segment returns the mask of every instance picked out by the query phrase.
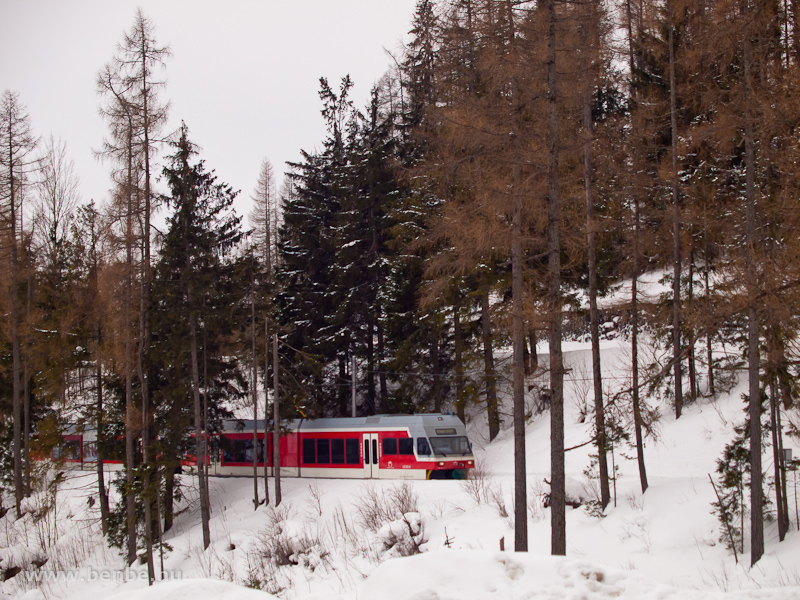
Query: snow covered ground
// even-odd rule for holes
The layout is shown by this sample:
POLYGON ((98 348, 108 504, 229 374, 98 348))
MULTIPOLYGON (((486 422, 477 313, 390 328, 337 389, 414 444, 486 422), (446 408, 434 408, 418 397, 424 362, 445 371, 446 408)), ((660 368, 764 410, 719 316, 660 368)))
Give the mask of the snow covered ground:
MULTIPOLYGON (((189 497, 166 540, 172 548, 162 559, 166 576, 176 578, 147 589, 143 565, 126 570, 117 551, 104 546, 90 498, 96 495, 93 473, 72 472, 56 493, 56 513, 36 522, 30 514, 15 522, 8 515, 0 520, 0 571, 46 557, 40 547, 48 545, 47 562, 40 571, 33 567, 0 584, 0 598, 158 600, 169 598, 248 600, 270 597, 243 586, 258 586, 283 598, 461 600, 490 598, 683 599, 800 598, 800 535, 792 509, 792 529, 784 542, 778 544, 776 524, 766 523, 766 552, 755 568, 749 568, 749 555, 740 556, 739 564, 720 541, 719 524, 712 513, 713 489, 707 477, 743 416, 741 397, 743 380, 726 395, 687 406, 679 420, 663 405, 657 440, 647 440, 646 457, 650 488, 641 494, 634 450, 625 444, 615 448, 614 463, 618 470, 615 499, 602 518, 583 508, 567 508, 567 558, 550 558, 549 511, 541 506, 549 465, 549 413, 534 414, 527 429, 529 500, 529 554, 513 554, 513 446, 509 414, 500 436, 489 445, 481 413, 468 425, 480 467, 470 481, 371 482, 284 479, 282 506, 253 508, 250 478, 212 478, 212 545, 202 552, 198 505, 188 477, 189 497), (52 581, 37 581, 32 574, 52 574, 52 581), (399 557, 415 549, 422 551, 417 556, 399 557), (502 538, 507 552, 499 552, 502 538)), ((571 368, 567 389, 566 447, 578 446, 590 438, 589 344, 574 342, 565 345, 567 366, 571 368)), ((566 469, 573 495, 595 497, 595 483, 584 475, 592 449, 589 444, 567 453, 566 469)), ((604 342, 602 355, 609 388, 624 387, 628 344, 621 339, 604 342)), ((770 451, 765 452, 764 469, 771 472, 770 451)), ((794 507, 793 479, 789 479, 789 502, 794 507)), ((32 499, 30 509, 41 508, 42 497, 32 499)), ((535 389, 528 401, 535 407, 535 389)))

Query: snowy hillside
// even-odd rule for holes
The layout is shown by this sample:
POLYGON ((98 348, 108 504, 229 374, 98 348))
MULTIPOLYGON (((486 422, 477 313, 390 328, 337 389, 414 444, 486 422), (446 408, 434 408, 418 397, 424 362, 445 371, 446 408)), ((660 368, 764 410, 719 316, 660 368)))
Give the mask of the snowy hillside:
MULTIPOLYGON (((715 494, 708 477, 741 416, 742 382, 727 395, 687 406, 680 421, 664 410, 657 440, 647 440, 646 459, 651 488, 642 496, 633 452, 628 446, 615 448, 616 500, 600 518, 584 508, 567 509, 568 558, 550 559, 549 511, 541 506, 549 464, 549 415, 534 413, 527 430, 530 555, 499 554, 502 538, 508 551, 513 545, 512 499, 513 443, 509 418, 496 441, 486 444, 483 416, 477 412, 469 427, 480 466, 470 481, 368 482, 284 479, 282 506, 253 508, 250 478, 212 478, 212 545, 202 553, 198 507, 192 495, 166 539, 172 549, 162 556, 166 577, 183 578, 146 590, 145 566, 126 571, 116 550, 104 547, 98 524, 94 473, 70 472, 56 495, 56 510, 37 522, 30 513, 16 523, 8 514, 0 520, 0 570, 19 565, 24 571, 0 584, 0 597, 96 599, 119 593, 118 599, 215 598, 246 600, 267 596, 237 586, 260 587, 285 598, 491 598, 800 598, 800 541, 795 514, 786 541, 778 544, 775 524, 767 523, 765 557, 751 570, 746 554, 737 566, 732 555, 719 540, 719 524, 710 510, 715 494), (63 571, 59 580, 39 581, 55 569, 63 571), (418 550, 423 554, 410 558, 396 558, 418 550), (30 564, 48 558, 40 570, 30 564)), ((590 373, 588 344, 569 343, 564 357, 572 375, 567 388, 566 447, 580 446, 590 437, 590 418, 584 418, 588 391, 583 373, 590 373)), ((586 445, 567 453, 568 490, 588 500, 594 496, 593 484, 585 475, 592 446, 586 445)), ((604 342, 602 356, 609 385, 624 385, 626 346, 622 339, 604 342)), ((28 507, 35 515, 45 497, 32 498, 28 507)))

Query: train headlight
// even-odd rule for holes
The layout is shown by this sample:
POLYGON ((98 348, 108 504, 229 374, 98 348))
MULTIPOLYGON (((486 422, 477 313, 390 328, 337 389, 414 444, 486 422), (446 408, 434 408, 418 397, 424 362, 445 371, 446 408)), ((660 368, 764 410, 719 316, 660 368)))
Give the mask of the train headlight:
POLYGON ((440 461, 436 464, 438 464, 438 466, 443 467, 445 466, 445 462, 444 461, 440 461))
POLYGON ((467 460, 467 465, 470 466, 474 466, 474 461, 470 460, 468 462, 467 460))

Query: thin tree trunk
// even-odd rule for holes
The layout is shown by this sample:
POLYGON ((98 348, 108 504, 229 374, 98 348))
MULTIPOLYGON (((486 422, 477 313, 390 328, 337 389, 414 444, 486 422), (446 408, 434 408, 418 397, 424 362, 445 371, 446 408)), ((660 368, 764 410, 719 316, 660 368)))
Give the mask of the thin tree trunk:
MULTIPOLYGON (((689 335, 688 361, 690 397, 692 403, 696 401, 698 394, 695 353, 694 331, 690 330, 689 335)), ((689 262, 688 285, 687 296, 690 306, 693 299, 694 256, 694 248, 690 250, 689 262)))
POLYGON ((748 367, 749 389, 751 499, 751 567, 763 556, 764 546, 762 486, 761 433, 761 394, 759 378, 760 368, 760 323, 754 302, 758 288, 755 250, 756 238, 755 160, 755 145, 752 118, 749 107, 751 100, 751 49, 749 32, 745 31, 744 43, 745 149, 746 189, 746 248, 747 280, 746 287, 749 302, 748 315, 748 367))
POLYGON ((434 412, 437 413, 441 412, 442 408, 441 379, 441 367, 440 350, 439 346, 440 342, 441 326, 435 326, 431 332, 431 349, 432 387, 432 393, 434 404, 434 412))
MULTIPOLYGON (((203 407, 203 414, 202 423, 205 442, 204 449, 206 456, 204 456, 203 464, 205 477, 204 478, 206 497, 210 499, 209 486, 209 460, 207 460, 210 455, 210 451, 208 445, 210 442, 209 419, 208 392, 208 354, 207 331, 204 322, 202 330, 203 337, 202 341, 203 357, 202 401, 203 407)), ((206 306, 204 297, 203 304, 204 311, 206 306)), ((209 505, 209 515, 210 513, 210 503, 209 505)))
MULTIPOLYGON (((638 298, 639 254, 640 216, 639 191, 638 184, 633 192, 633 211, 632 262, 631 309, 631 353, 632 397, 635 437, 637 452, 637 460, 642 494, 648 487, 648 483, 643 448, 643 427, 640 403, 639 367, 638 348, 639 319, 638 298)), ((628 38, 629 66, 632 76, 635 70, 633 20, 631 1, 627 0, 626 5, 627 34, 628 38)), ((634 144, 633 154, 634 170, 637 185, 642 165, 641 154, 638 136, 638 120, 634 114, 632 121, 632 137, 634 144)), ((633 88, 634 102, 638 105, 637 91, 633 88)), ((617 473, 613 473, 614 481, 617 473)))
POLYGON ((174 484, 175 478, 174 469, 169 462, 166 465, 165 476, 164 501, 164 523, 163 532, 165 533, 172 529, 174 518, 174 484))
POLYGON ((379 374, 380 396, 380 404, 376 408, 376 413, 379 413, 383 411, 387 405, 388 399, 388 390, 386 374, 384 367, 385 344, 383 327, 379 321, 378 323, 377 329, 378 341, 378 356, 380 372, 379 374))
POLYGON ((500 432, 500 421, 497 406, 496 377, 494 364, 492 336, 490 317, 489 295, 488 286, 481 293, 480 297, 481 307, 481 318, 484 359, 485 382, 486 388, 487 417, 489 429, 489 440, 492 441, 500 432))
POLYGON ((368 401, 374 412, 376 400, 375 362, 374 333, 375 325, 371 310, 367 322, 367 393, 368 401))
MULTIPOLYGON (((24 493, 27 498, 31 495, 30 434, 31 430, 31 392, 30 385, 31 381, 30 368, 30 343, 27 334, 24 341, 23 364, 23 429, 24 493)), ((33 271, 30 262, 30 247, 26 253, 27 286, 26 295, 27 296, 26 321, 30 325, 31 321, 33 281, 33 271)))
POLYGON ((515 477, 514 484, 515 495, 514 512, 515 534, 515 551, 520 552, 528 552, 527 493, 524 382, 524 332, 522 262, 522 208, 520 135, 518 120, 514 119, 513 141, 514 145, 513 184, 514 202, 512 228, 512 306, 513 378, 514 468, 515 477))
POLYGON ((533 372, 532 365, 532 353, 528 349, 528 344, 526 340, 526 337, 523 332, 523 357, 524 373, 526 377, 530 376, 533 372))
POLYGON ((537 370, 538 366, 537 338, 536 330, 534 325, 532 324, 529 330, 528 334, 529 342, 531 350, 531 355, 530 359, 531 363, 531 372, 533 373, 537 370))
POLYGON ((151 268, 151 245, 150 241, 151 207, 150 139, 149 137, 151 124, 148 103, 149 98, 147 61, 148 55, 145 45, 147 38, 142 21, 140 54, 142 74, 142 114, 144 173, 144 220, 142 233, 144 246, 142 291, 140 324, 142 335, 138 357, 143 411, 142 449, 145 466, 143 482, 145 510, 145 524, 149 583, 151 586, 155 578, 152 548, 153 540, 153 524, 152 512, 154 499, 150 489, 150 465, 154 462, 151 457, 149 411, 149 381, 143 365, 149 353, 151 342, 150 319, 150 299, 152 275, 151 268))
POLYGON ((273 408, 274 430, 273 437, 275 494, 275 506, 280 505, 281 498, 280 447, 280 412, 279 401, 280 397, 278 367, 278 337, 276 332, 273 336, 273 408))
POLYGON ((459 313, 460 307, 457 300, 453 307, 454 327, 455 361, 456 405, 457 417, 464 423, 466 423, 466 402, 464 386, 463 351, 463 333, 459 313))
POLYGON ((559 184, 559 137, 557 89, 555 24, 556 18, 554 0, 547 0, 548 52, 549 154, 549 177, 547 203, 548 215, 548 297, 550 313, 550 337, 549 342, 550 358, 551 416, 551 493, 550 498, 551 520, 551 554, 556 555, 566 555, 565 483, 563 376, 561 297, 560 227, 559 184))
MULTIPOLYGON (((592 190, 592 164, 591 147, 594 135, 592 116, 592 105, 596 67, 592 64, 588 64, 591 85, 587 85, 583 95, 584 165, 584 189, 586 209, 589 290, 590 327, 595 415, 596 442, 598 453, 599 478, 602 509, 606 508, 610 501, 610 495, 606 449, 606 436, 599 335, 599 314, 597 302, 596 224, 594 214, 594 202, 592 190)), ((596 28, 596 7, 592 1, 589 14, 591 34, 586 36, 585 45, 591 62, 598 50, 594 32, 596 28)))
POLYGON ((631 308, 631 342, 632 396, 635 436, 637 452, 637 461, 640 479, 640 484, 643 494, 648 489, 648 482, 644 458, 643 437, 643 422, 641 412, 640 387, 639 380, 638 336, 639 326, 638 291, 638 257, 639 251, 638 247, 640 222, 638 194, 634 202, 633 260, 631 308))
POLYGON ((348 398, 348 389, 349 379, 347 376, 346 361, 346 357, 344 354, 340 354, 338 358, 339 374, 338 383, 339 383, 337 392, 339 409, 340 415, 346 415, 350 414, 348 398))
MULTIPOLYGON (((787 487, 786 472, 786 466, 784 458, 783 433, 781 414, 781 405, 779 401, 776 406, 776 419, 777 437, 781 467, 780 471, 781 477, 780 483, 782 492, 784 524, 784 531, 788 532, 790 528, 790 522, 787 487)), ((786 399, 786 389, 782 386, 779 387, 781 394, 786 399)), ((781 348, 781 355, 783 360, 786 359, 781 348)))
POLYGON ((127 175, 126 256, 126 263, 127 271, 124 314, 125 312, 125 394, 126 416, 126 499, 127 539, 127 561, 130 566, 136 559, 137 552, 136 509, 136 500, 134 492, 135 439, 135 411, 132 386, 133 354, 131 331, 133 281, 133 258, 132 254, 133 238, 132 222, 133 218, 133 187, 132 124, 129 117, 127 136, 127 175))
MULTIPOLYGON (((144 358, 146 341, 148 334, 144 330, 141 337, 139 350, 137 354, 137 370, 140 383, 142 408, 141 415, 142 423, 142 490, 141 497, 144 508, 145 536, 145 545, 148 574, 148 584, 152 585, 155 579, 155 571, 153 559, 153 519, 152 514, 153 496, 151 486, 151 473, 152 463, 150 449, 149 398, 147 379, 144 369, 144 358)), ((144 280, 146 276, 142 280, 142 292, 140 300, 140 324, 146 329, 147 312, 145 308, 146 286, 144 280)))
POLYGON ((681 305, 680 288, 681 268, 679 191, 678 186, 678 143, 676 87, 674 45, 674 31, 675 21, 673 9, 674 0, 667 0, 669 40, 670 115, 671 129, 672 189, 673 217, 673 330, 673 357, 675 409, 676 419, 680 418, 683 404, 682 383, 681 345, 681 305))
MULTIPOLYGON (((201 522, 203 541, 203 550, 207 548, 210 543, 210 530, 209 526, 210 516, 210 509, 208 493, 208 489, 205 484, 205 470, 204 466, 206 454, 205 446, 206 442, 203 429, 199 383, 199 368, 196 325, 194 313, 189 313, 189 322, 190 347, 192 376, 192 388, 194 407, 194 417, 196 444, 196 465, 198 473, 198 477, 201 511, 201 522)), ((188 305, 192 307, 192 291, 190 287, 187 295, 188 305)))
MULTIPOLYGON (((253 466, 254 510, 258 509, 259 504, 258 481, 258 429, 257 425, 258 417, 257 384, 256 333, 255 300, 255 293, 254 274, 252 274, 251 317, 251 330, 252 354, 251 377, 253 409, 253 466)), ((266 424, 266 413, 265 415, 265 426, 266 424)), ((266 445, 266 434, 264 441, 266 445)))
POLYGON ((779 541, 783 542, 786 532, 786 516, 784 513, 785 504, 782 496, 783 490, 781 472, 781 446, 779 442, 779 436, 777 412, 778 410, 778 395, 776 377, 773 373, 770 383, 770 418, 773 453, 774 476, 776 500, 775 504, 777 516, 779 541))
POLYGON ((268 505, 270 501, 269 496, 268 476, 269 450, 269 430, 268 426, 269 412, 269 351, 269 343, 270 339, 268 334, 269 320, 265 317, 264 331, 265 349, 265 356, 264 389, 265 393, 264 416, 264 442, 263 457, 264 457, 263 468, 265 505, 268 505))
POLYGON ((12 330, 12 412, 13 434, 13 454, 15 497, 15 506, 17 519, 21 516, 21 505, 24 494, 24 488, 22 464, 22 434, 21 430, 22 420, 21 410, 20 349, 20 317, 18 289, 19 269, 17 224, 18 218, 16 207, 17 202, 15 180, 13 169, 14 161, 12 127, 11 120, 9 120, 8 129, 9 144, 8 153, 8 164, 11 171, 9 179, 10 195, 11 243, 12 270, 10 279, 12 308, 11 320, 12 330))
MULTIPOLYGON (((715 394, 715 388, 713 362, 713 354, 711 328, 709 329, 706 336, 706 348, 708 387, 708 393, 712 398, 715 394)), ((710 299, 710 285, 709 276, 710 262, 707 235, 706 236, 704 254, 705 263, 704 268, 705 292, 706 299, 710 299)))
POLYGON ((98 488, 101 517, 101 524, 102 532, 104 536, 108 534, 109 503, 104 478, 104 454, 102 446, 105 437, 103 403, 102 370, 102 363, 99 349, 101 341, 101 330, 98 326, 97 331, 97 340, 98 346, 96 362, 96 392, 97 396, 96 409, 97 413, 96 418, 96 439, 98 488))

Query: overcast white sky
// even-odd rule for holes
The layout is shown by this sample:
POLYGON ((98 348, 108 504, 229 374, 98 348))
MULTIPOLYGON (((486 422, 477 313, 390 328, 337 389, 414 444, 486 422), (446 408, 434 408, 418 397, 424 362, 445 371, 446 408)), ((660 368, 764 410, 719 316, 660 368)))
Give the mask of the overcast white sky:
POLYGON ((355 83, 351 97, 359 108, 367 104, 370 87, 387 71, 392 60, 383 49, 397 52, 409 29, 416 0, 139 0, 0 0, 0 90, 12 89, 27 107, 36 134, 63 139, 74 162, 83 200, 105 201, 110 185, 109 168, 94 157, 93 150, 99 149, 107 128, 98 113, 96 74, 111 58, 125 31, 130 29, 138 5, 154 23, 158 42, 170 45, 173 54, 166 67, 167 87, 162 96, 172 104, 167 132, 177 128, 184 119, 208 169, 214 169, 221 180, 242 191, 236 206, 245 216, 263 157, 272 162, 279 185, 287 162, 299 160, 301 148, 312 152, 325 136, 318 95, 320 76, 326 76, 333 87, 348 72, 355 83))

